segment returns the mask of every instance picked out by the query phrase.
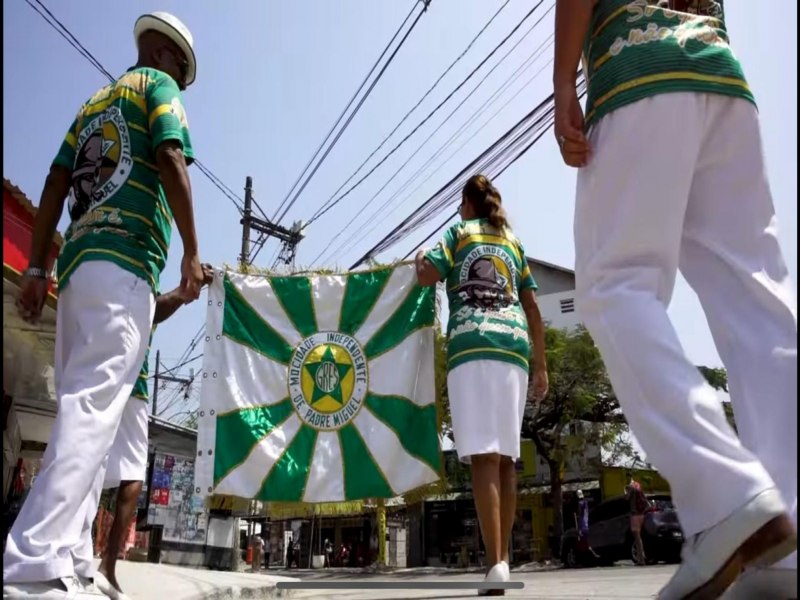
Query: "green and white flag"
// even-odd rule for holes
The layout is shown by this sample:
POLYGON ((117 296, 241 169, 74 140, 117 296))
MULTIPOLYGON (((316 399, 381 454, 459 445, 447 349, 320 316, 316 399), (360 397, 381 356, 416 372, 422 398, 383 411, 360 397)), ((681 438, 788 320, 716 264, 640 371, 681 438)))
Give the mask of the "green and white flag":
POLYGON ((259 276, 217 271, 210 290, 199 418, 196 484, 198 495, 225 494, 278 502, 334 502, 359 499, 393 497, 439 479, 440 453, 435 400, 434 367, 434 288, 419 288, 413 265, 403 265, 341 275, 285 276, 259 276))

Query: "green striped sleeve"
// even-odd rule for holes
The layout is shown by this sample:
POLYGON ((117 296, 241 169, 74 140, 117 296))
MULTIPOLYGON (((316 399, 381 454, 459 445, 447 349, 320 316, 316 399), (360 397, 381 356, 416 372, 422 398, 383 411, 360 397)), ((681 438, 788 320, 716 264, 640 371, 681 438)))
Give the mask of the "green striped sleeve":
POLYGON ((53 165, 61 166, 73 170, 75 161, 77 138, 78 117, 76 117, 68 131, 53 162, 53 165))
POLYGON ((150 84, 147 91, 147 112, 148 124, 152 140, 152 150, 155 152, 159 145, 168 140, 175 140, 181 144, 188 165, 192 162, 194 155, 189 134, 188 123, 179 88, 173 79, 167 75, 163 75, 150 84))
POLYGON ((425 258, 436 268, 440 275, 440 279, 444 281, 455 266, 454 257, 456 246, 456 238, 453 226, 445 232, 443 237, 436 246, 425 254, 425 258))
POLYGON ((525 250, 521 242, 517 242, 522 262, 522 267, 519 273, 520 275, 520 280, 518 286, 519 291, 530 289, 534 291, 538 290, 538 286, 532 275, 525 250))
POLYGON ((149 400, 149 391, 147 382, 149 374, 149 358, 150 346, 152 342, 153 333, 155 332, 155 325, 151 330, 148 346, 140 372, 134 385, 131 397, 147 401, 149 400))

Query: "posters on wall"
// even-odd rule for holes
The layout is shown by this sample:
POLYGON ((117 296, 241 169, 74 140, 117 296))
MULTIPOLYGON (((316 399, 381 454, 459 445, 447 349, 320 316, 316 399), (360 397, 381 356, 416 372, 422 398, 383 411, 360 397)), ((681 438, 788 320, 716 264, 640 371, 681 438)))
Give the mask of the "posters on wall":
POLYGON ((162 539, 175 542, 205 544, 206 530, 207 516, 202 499, 194 494, 194 460, 157 453, 154 460, 150 489, 150 505, 148 513, 148 524, 164 526, 162 539))

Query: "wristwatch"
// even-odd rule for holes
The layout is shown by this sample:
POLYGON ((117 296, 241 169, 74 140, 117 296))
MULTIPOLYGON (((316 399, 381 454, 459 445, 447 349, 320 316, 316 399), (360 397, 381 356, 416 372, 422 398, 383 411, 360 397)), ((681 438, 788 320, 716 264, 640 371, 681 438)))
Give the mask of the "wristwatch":
POLYGON ((28 267, 24 272, 25 277, 41 279, 49 279, 48 274, 46 270, 40 267, 28 267))

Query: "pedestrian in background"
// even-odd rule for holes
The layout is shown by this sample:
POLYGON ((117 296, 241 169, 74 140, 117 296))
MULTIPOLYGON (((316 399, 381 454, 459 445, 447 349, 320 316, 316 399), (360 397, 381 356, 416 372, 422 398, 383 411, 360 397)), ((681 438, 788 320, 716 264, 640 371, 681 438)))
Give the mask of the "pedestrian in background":
POLYGON ((598 558, 598 556, 589 543, 589 511, 588 502, 585 498, 582 490, 577 490, 576 494, 577 506, 577 510, 575 514, 575 524, 578 534, 578 550, 581 552, 589 552, 594 558, 598 558))
MULTIPOLYGON (((148 423, 150 411, 148 405, 149 349, 155 327, 169 318, 182 306, 188 304, 179 287, 157 297, 153 325, 144 362, 133 389, 130 400, 126 406, 107 461, 103 489, 117 489, 115 510, 111 527, 100 564, 94 578, 98 589, 113 600, 127 600, 116 577, 116 561, 137 510, 137 503, 142 491, 147 470, 148 456, 148 423)), ((207 264, 202 265, 204 277, 203 285, 209 285, 213 280, 213 268, 207 264)), ((96 488, 93 492, 99 498, 102 490, 96 488)))
POLYGON ((645 514, 650 507, 650 504, 645 495, 639 482, 634 479, 632 473, 628 473, 628 477, 629 482, 625 489, 626 500, 628 500, 630 509, 630 530, 633 535, 636 548, 636 563, 640 566, 646 565, 646 559, 645 550, 642 537, 642 528, 645 514))

